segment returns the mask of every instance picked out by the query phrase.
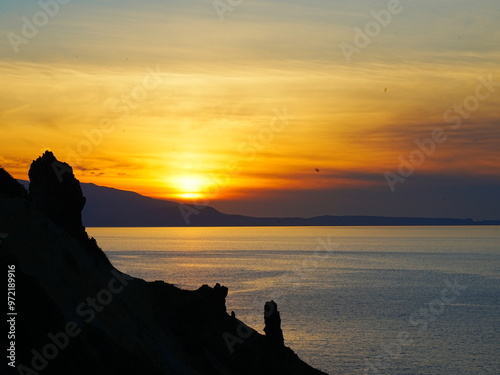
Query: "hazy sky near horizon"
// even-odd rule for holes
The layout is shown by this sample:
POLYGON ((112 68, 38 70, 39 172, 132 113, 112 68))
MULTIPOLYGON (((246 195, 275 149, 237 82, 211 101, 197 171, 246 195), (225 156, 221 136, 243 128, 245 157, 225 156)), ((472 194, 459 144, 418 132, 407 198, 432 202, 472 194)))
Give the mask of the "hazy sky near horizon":
POLYGON ((80 181, 136 191, 144 195, 209 204, 226 212, 266 216, 309 216, 327 214, 472 217, 478 219, 500 219, 500 2, 496 0, 345 1, 305 0, 282 1, 220 0, 106 1, 88 0, 24 2, 10 0, 0 2, 0 164, 17 178, 26 179, 30 162, 47 149, 71 165, 80 181))

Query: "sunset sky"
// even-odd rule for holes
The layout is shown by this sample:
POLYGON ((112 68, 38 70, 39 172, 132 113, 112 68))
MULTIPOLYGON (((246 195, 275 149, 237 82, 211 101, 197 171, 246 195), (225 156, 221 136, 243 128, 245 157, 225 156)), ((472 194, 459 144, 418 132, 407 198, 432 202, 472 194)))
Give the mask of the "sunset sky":
POLYGON ((225 212, 264 216, 360 215, 451 217, 500 220, 500 2, 496 0, 343 1, 335 0, 244 1, 233 0, 59 1, 23 2, 10 0, 0 2, 0 164, 17 178, 26 180, 30 162, 48 149, 73 167, 78 180, 133 191, 152 197, 206 203, 225 212))

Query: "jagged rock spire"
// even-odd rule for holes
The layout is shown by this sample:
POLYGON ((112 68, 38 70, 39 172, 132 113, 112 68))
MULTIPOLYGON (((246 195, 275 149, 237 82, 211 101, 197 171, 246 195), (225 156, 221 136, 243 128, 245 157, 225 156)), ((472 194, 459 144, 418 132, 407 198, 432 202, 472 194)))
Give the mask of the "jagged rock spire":
POLYGON ((81 189, 79 181, 75 177, 71 168, 68 164, 59 162, 51 151, 46 151, 42 156, 32 162, 28 175, 30 180, 29 193, 29 198, 36 207, 53 221, 61 227, 65 229, 73 236, 83 242, 89 240, 83 225, 81 213, 86 201, 81 189))
POLYGON ((277 304, 273 300, 265 303, 264 312, 264 316, 265 326, 264 331, 266 335, 266 339, 269 345, 273 349, 279 349, 284 347, 284 340, 283 333, 281 327, 281 321, 280 314, 277 308, 277 304))

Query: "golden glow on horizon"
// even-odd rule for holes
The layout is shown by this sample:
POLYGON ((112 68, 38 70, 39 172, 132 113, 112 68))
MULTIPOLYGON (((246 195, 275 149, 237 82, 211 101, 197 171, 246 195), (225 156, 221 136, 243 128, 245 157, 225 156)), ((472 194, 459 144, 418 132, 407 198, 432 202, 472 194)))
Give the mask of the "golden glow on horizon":
POLYGON ((202 176, 193 174, 191 175, 184 175, 168 178, 168 183, 170 188, 172 188, 175 192, 173 196, 182 199, 195 199, 202 198, 205 194, 205 192, 208 187, 208 179, 202 176))
POLYGON ((449 138, 418 170, 433 173, 459 168, 464 172, 494 174, 496 139, 484 137, 491 129, 496 103, 494 99, 481 102, 481 106, 459 130, 452 132, 442 118, 444 111, 473 93, 482 70, 465 66, 446 73, 447 67, 438 65, 418 67, 377 66, 378 76, 371 71, 358 71, 354 83, 349 74, 354 68, 339 68, 337 72, 317 74, 297 66, 281 73, 260 71, 251 73, 237 83, 225 76, 188 73, 173 78, 162 72, 163 84, 150 91, 146 100, 132 103, 127 112, 114 113, 115 107, 108 107, 109 97, 118 98, 134 89, 147 71, 142 68, 130 71, 130 76, 94 73, 95 86, 86 83, 91 75, 89 68, 80 67, 82 73, 71 72, 55 64, 44 68, 51 74, 40 73, 41 65, 13 64, 0 63, 1 76, 9 90, 0 91, 0 108, 2 149, 0 164, 18 178, 27 179, 26 173, 32 160, 49 147, 60 160, 70 163, 81 181, 136 191, 145 195, 179 200, 247 198, 250 190, 260 195, 275 189, 327 189, 331 187, 357 187, 369 184, 386 184, 383 178, 365 180, 352 178, 353 174, 382 176, 385 171, 397 168, 399 155, 407 156, 415 147, 414 139, 427 139, 435 127, 448 127, 449 138), (231 178, 224 177, 218 194, 205 193, 214 191, 212 176, 227 170, 231 178), (101 136, 95 132, 103 118, 111 120, 114 127, 101 136), (275 115, 285 107, 291 118, 285 127, 275 115), (20 86, 18 77, 20 73, 31 78, 31 86, 20 86), (473 134, 482 141, 480 149, 471 141, 473 134), (491 149, 491 160, 484 160, 483 151, 491 149), (299 97, 295 92, 300 90, 307 93, 299 97), (31 104, 26 110, 23 105, 24 100, 31 104), (284 130, 272 132, 270 126, 284 130), (407 87, 415 80, 419 85, 407 87))

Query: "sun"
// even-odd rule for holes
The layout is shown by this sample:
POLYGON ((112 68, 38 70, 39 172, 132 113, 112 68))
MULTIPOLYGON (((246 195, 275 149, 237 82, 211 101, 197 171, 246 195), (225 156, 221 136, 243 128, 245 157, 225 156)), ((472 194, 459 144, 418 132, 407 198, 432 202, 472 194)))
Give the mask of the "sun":
POLYGON ((207 187, 208 181, 204 176, 194 175, 182 175, 171 178, 170 184, 172 188, 176 191, 175 196, 179 198, 186 199, 194 199, 202 197, 204 191, 207 187))

